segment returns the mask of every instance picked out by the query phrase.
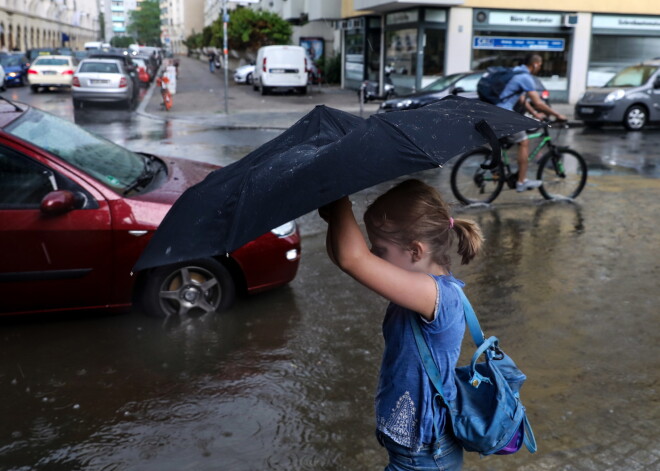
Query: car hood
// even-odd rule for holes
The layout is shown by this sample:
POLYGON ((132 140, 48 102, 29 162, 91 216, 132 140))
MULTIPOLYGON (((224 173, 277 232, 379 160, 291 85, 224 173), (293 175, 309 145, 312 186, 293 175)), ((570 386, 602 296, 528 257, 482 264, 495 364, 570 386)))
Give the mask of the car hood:
POLYGON ((611 93, 617 90, 624 90, 627 97, 644 90, 644 87, 604 87, 600 88, 587 90, 579 101, 581 103, 604 103, 607 96, 611 93))
POLYGON ((133 199, 166 204, 172 205, 186 189, 201 181, 210 173, 221 167, 209 163, 194 161, 186 159, 170 157, 159 157, 159 159, 167 165, 167 180, 157 188, 144 194, 136 195, 133 199))

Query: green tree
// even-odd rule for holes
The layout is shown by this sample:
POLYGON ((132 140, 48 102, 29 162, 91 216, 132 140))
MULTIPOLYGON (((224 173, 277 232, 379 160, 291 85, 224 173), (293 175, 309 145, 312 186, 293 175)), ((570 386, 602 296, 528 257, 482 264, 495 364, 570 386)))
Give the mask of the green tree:
POLYGON ((111 46, 121 48, 127 48, 136 41, 130 36, 113 36, 110 41, 111 46))
POLYGON ((160 9, 158 0, 146 0, 141 3, 141 9, 130 11, 130 22, 127 28, 127 32, 136 38, 139 44, 154 46, 160 46, 160 22, 160 9))
POLYGON ((99 21, 100 35, 100 39, 101 41, 105 41, 105 20, 104 15, 103 13, 99 13, 99 21))
MULTIPOLYGON (((277 14, 266 11, 257 11, 246 8, 238 8, 231 12, 227 30, 229 48, 240 50, 256 50, 264 45, 287 44, 291 41, 292 30, 291 25, 277 14)), ((223 47, 223 22, 221 16, 211 24, 212 38, 203 46, 223 47)))

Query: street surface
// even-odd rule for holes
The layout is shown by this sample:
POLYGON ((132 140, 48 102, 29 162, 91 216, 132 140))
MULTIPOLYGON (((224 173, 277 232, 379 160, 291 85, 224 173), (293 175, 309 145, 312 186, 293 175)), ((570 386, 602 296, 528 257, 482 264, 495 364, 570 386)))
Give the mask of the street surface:
MULTIPOLYGON (((386 302, 359 286, 333 266, 324 252, 324 222, 312 213, 299 220, 304 237, 300 272, 289 286, 238 301, 234 308, 213 318, 164 329, 160 322, 135 313, 112 315, 51 315, 25 319, 2 319, 0 342, 3 355, 0 365, 0 470, 132 470, 136 471, 379 470, 386 465, 386 454, 374 438, 373 399, 382 348, 380 327, 386 302)), ((521 393, 539 445, 539 452, 483 458, 467 453, 465 470, 548 470, 583 471, 660 470, 659 344, 658 305, 660 190, 660 134, 656 126, 635 134, 614 126, 593 130, 577 127, 562 134, 564 142, 585 155, 591 169, 586 189, 574 204, 543 202, 538 192, 504 192, 491 208, 469 209, 455 207, 455 217, 473 218, 481 224, 486 238, 485 254, 467 267, 455 263, 453 273, 468 284, 466 289, 487 335, 497 335, 503 348, 529 377, 521 393)), ((68 92, 31 94, 28 89, 9 89, 4 95, 68 118, 131 149, 184 157, 227 165, 274 137, 315 101, 359 110, 351 92, 311 90, 311 97, 281 95, 263 98, 246 86, 230 86, 231 116, 222 115, 221 74, 211 76, 205 66, 184 58, 171 119, 165 119, 153 94, 134 111, 96 107, 74 112, 68 92), (190 103, 186 102, 186 80, 190 85, 190 103), (184 116, 187 106, 198 111, 184 116)), ((415 175, 440 189, 449 200, 449 168, 415 175)), ((356 215, 390 184, 384 184, 353 196, 356 215)), ((462 362, 475 350, 466 339, 462 362)))

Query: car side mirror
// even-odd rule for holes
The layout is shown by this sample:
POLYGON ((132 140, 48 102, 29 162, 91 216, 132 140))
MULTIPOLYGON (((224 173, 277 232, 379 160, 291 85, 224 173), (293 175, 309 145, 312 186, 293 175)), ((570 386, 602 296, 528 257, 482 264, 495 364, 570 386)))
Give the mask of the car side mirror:
POLYGON ((68 190, 56 190, 50 192, 43 197, 40 204, 40 209, 43 214, 50 216, 60 215, 75 209, 81 208, 84 204, 84 197, 68 190))
POLYGON ((451 93, 454 95, 457 95, 461 93, 465 93, 465 89, 461 87, 455 87, 452 91, 451 93))

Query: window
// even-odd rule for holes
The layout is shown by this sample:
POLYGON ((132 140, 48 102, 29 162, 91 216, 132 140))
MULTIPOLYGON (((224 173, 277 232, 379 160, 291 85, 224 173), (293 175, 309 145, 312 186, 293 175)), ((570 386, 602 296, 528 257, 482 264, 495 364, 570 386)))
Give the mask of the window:
POLYGON ((48 192, 58 189, 53 173, 45 167, 8 149, 0 148, 0 209, 38 209, 42 199, 48 192))

